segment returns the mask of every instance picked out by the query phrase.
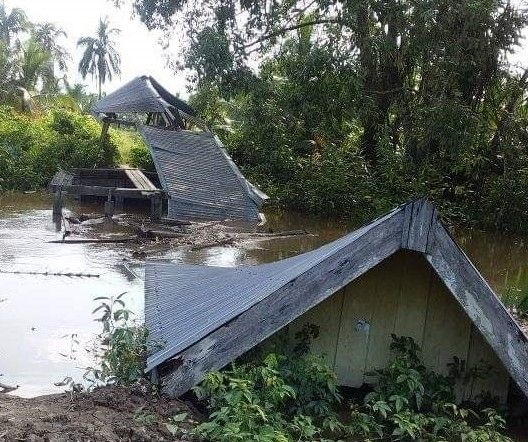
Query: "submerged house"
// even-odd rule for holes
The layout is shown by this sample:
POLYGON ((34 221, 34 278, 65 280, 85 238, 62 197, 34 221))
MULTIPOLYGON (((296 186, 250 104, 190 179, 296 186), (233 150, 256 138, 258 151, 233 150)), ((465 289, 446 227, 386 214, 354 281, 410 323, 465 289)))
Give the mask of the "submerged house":
POLYGON ((528 397, 528 339, 486 282, 440 222, 434 209, 427 201, 419 200, 402 206, 340 239, 307 253, 269 264, 232 268, 208 267, 155 262, 147 264, 145 321, 152 339, 162 346, 148 358, 147 370, 152 371, 166 393, 177 397, 199 382, 208 371, 219 369, 277 332, 290 336, 306 323, 319 325, 319 335, 313 342, 311 350, 322 354, 337 374, 339 384, 358 388, 371 381, 366 374, 389 363, 391 334, 412 337, 421 346, 424 363, 431 369, 446 373, 448 364, 456 357, 469 369, 483 363, 490 368, 491 376, 456 387, 459 400, 472 398, 485 390, 505 401, 510 387, 515 385, 528 397))
POLYGON ((161 196, 166 202, 166 214, 168 218, 183 220, 231 220, 256 221, 261 219, 260 208, 268 197, 245 179, 224 148, 221 142, 207 127, 190 106, 170 93, 149 75, 136 78, 97 102, 92 109, 92 113, 103 122, 103 136, 112 124, 137 127, 151 153, 156 171, 155 177, 131 168, 125 173, 119 169, 98 174, 97 169, 92 173, 85 169, 58 174, 51 183, 52 191, 60 190, 76 194, 99 196, 109 195, 109 200, 128 198, 149 198, 154 201, 161 196))

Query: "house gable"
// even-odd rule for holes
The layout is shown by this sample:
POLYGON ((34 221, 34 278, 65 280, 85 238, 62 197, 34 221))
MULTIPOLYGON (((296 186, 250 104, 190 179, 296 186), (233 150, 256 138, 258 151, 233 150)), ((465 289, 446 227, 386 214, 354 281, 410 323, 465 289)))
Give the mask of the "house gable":
MULTIPOLYGON (((449 291, 471 321, 466 328, 470 340, 473 328, 482 335, 522 391, 528 396, 528 382, 524 367, 528 367, 528 351, 527 338, 485 281, 441 224, 433 207, 423 199, 404 205, 347 236, 315 251, 273 264, 225 271, 222 282, 222 293, 201 284, 201 294, 206 297, 209 289, 218 300, 225 293, 248 303, 245 307, 225 312, 221 301, 211 307, 210 315, 216 317, 216 308, 223 314, 222 320, 201 329, 182 344, 177 333, 171 335, 171 303, 177 298, 179 317, 185 319, 180 309, 185 307, 185 297, 193 298, 193 284, 186 285, 187 292, 175 292, 156 275, 157 263, 147 267, 146 280, 147 328, 152 324, 156 330, 171 336, 172 341, 167 343, 162 355, 152 355, 149 364, 150 369, 158 366, 164 391, 177 397, 199 382, 207 372, 221 368, 297 318, 338 292, 400 250, 407 249, 422 254, 430 264, 437 278, 449 291), (249 272, 242 280, 251 284, 250 297, 241 283, 240 272, 249 272), (163 304, 166 310, 163 322, 156 314, 156 306, 163 304), (262 270, 264 278, 257 277, 262 270)), ((391 333, 380 334, 378 338, 372 338, 366 358, 378 363, 384 361, 383 349, 391 333)), ((195 266, 201 279, 218 270, 195 266)), ((403 309, 399 314, 403 329, 411 326, 410 320, 403 309)), ((163 269, 181 282, 182 274, 174 264, 170 270, 163 269)), ((456 337, 449 337, 445 348, 458 344, 456 337)), ((405 284, 422 284, 413 276, 405 284)), ((381 284, 390 278, 379 277, 381 284)), ((365 296, 358 292, 355 301, 365 296)), ((191 328, 193 319, 192 314, 188 319, 191 328)), ((431 335, 430 339, 443 338, 431 335)))

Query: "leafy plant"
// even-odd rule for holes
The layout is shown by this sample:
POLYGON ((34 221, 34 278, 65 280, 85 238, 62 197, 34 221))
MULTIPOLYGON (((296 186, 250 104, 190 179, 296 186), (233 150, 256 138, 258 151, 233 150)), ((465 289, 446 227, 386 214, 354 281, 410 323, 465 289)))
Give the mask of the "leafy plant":
POLYGON ((113 383, 113 384, 130 385, 143 378, 147 352, 147 341, 148 333, 144 325, 138 325, 130 321, 133 312, 125 308, 123 298, 126 292, 116 297, 98 297, 94 299, 102 303, 92 312, 101 314, 96 320, 102 323, 103 331, 98 337, 98 359, 101 366, 88 368, 84 377, 94 385, 113 383))
MULTIPOLYGON (((202 383, 194 389, 198 398, 206 403, 210 411, 209 419, 196 427, 194 433, 210 441, 281 441, 390 440, 473 441, 511 441, 501 433, 505 427, 505 421, 495 409, 461 407, 455 404, 454 384, 462 371, 460 362, 454 364, 459 370, 452 369, 450 376, 443 376, 426 369, 419 357, 420 349, 411 338, 393 336, 391 347, 394 356, 386 368, 373 372, 374 390, 365 397, 362 403, 344 401, 338 391, 336 377, 321 358, 305 352, 306 342, 290 354, 269 353, 261 359, 235 364, 221 372, 210 373, 202 383)), ((315 328, 308 326, 298 336, 301 342, 314 336, 315 328)))
POLYGON ((0 190, 28 190, 47 186, 53 175, 60 169, 68 169, 81 167, 110 166, 116 164, 118 157, 118 143, 114 133, 101 142, 101 127, 94 118, 59 106, 53 107, 42 114, 31 117, 20 113, 7 106, 0 106, 0 190))

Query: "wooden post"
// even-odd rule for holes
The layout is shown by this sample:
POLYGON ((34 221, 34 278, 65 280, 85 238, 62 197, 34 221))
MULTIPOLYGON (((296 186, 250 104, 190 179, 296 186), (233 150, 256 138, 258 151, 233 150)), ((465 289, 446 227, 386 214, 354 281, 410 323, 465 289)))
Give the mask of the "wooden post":
POLYGON ((62 187, 59 187, 57 191, 54 193, 53 212, 53 217, 61 217, 62 215, 62 187))
POLYGON ((121 213, 123 211, 124 205, 124 197, 120 195, 116 195, 115 198, 115 210, 117 213, 121 213))
POLYGON ((158 221, 161 219, 162 213, 162 198, 160 193, 156 193, 152 195, 151 200, 151 220, 154 221, 158 221))
POLYGON ((105 201, 104 211, 105 217, 111 218, 113 216, 114 212, 115 205, 113 200, 112 199, 112 191, 108 191, 108 198, 106 202, 105 201))

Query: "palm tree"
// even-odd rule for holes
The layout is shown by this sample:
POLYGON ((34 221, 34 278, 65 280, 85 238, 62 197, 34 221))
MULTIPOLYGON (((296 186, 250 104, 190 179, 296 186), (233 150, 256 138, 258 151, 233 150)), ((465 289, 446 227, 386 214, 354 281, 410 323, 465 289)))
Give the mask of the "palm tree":
POLYGON ((121 72, 120 67, 121 61, 120 56, 115 47, 115 43, 111 37, 120 33, 120 29, 111 28, 108 17, 101 19, 95 37, 83 37, 78 40, 77 45, 85 48, 78 68, 84 80, 89 73, 96 80, 98 85, 98 94, 100 99, 102 94, 102 86, 107 80, 112 80, 113 75, 120 75, 121 72))
POLYGON ((76 83, 71 86, 66 78, 64 82, 67 94, 67 95, 75 101, 81 111, 84 112, 91 108, 97 99, 97 96, 86 92, 86 86, 81 83, 76 83))
POLYGON ((25 12, 19 8, 14 8, 8 13, 6 9, 4 1, 0 1, 0 40, 4 43, 7 48, 11 48, 12 37, 28 29, 29 25, 25 12))
POLYGON ((45 83, 51 81, 49 67, 49 63, 51 59, 50 53, 43 48, 36 40, 33 36, 29 40, 22 45, 18 61, 19 77, 18 84, 24 89, 28 91, 35 91, 39 80, 41 80, 45 83))
POLYGON ((62 37, 68 38, 66 32, 52 23, 44 22, 44 23, 35 24, 33 34, 35 39, 45 50, 49 52, 61 71, 67 71, 67 62, 71 57, 67 50, 56 42, 62 37))

